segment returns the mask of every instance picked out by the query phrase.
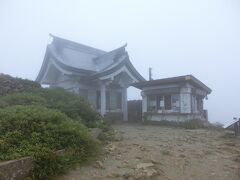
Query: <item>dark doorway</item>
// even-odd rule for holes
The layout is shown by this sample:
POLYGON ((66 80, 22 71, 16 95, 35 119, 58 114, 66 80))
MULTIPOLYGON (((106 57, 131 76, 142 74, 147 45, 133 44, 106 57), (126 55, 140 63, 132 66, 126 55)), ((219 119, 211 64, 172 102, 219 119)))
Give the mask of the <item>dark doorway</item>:
POLYGON ((132 101, 128 101, 128 118, 129 122, 141 122, 142 120, 142 100, 130 100, 132 101))

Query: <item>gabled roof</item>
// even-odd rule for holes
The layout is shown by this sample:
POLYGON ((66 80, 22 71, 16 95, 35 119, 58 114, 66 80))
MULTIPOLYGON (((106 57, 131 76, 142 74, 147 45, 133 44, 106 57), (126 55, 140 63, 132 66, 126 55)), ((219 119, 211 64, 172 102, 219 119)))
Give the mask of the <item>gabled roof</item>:
POLYGON ((133 66, 130 61, 127 53, 125 49, 126 45, 108 52, 98 49, 94 48, 61 38, 51 35, 53 39, 52 43, 48 45, 46 51, 43 63, 39 73, 37 77, 36 81, 42 82, 47 70, 49 63, 54 63, 54 65, 67 72, 67 74, 80 75, 84 78, 92 79, 100 77, 106 75, 115 71, 122 66, 126 66, 130 71, 134 77, 140 81, 146 81, 137 71, 133 66))
POLYGON ((125 47, 128 45, 126 44, 122 46, 109 52, 105 52, 105 53, 95 58, 94 59, 95 62, 101 62, 102 60, 109 59, 113 59, 113 61, 117 61, 118 59, 116 58, 120 58, 118 57, 122 55, 120 54, 124 54, 126 51, 125 52, 125 47))
POLYGON ((138 72, 134 67, 130 61, 127 55, 126 57, 125 55, 124 59, 123 59, 117 63, 113 63, 110 67, 108 67, 105 69, 99 72, 97 72, 87 78, 89 79, 93 79, 109 75, 110 74, 125 66, 128 70, 129 71, 133 74, 134 74, 136 79, 140 82, 146 81, 138 72))
POLYGON ((61 57, 59 57, 53 48, 53 46, 52 45, 48 45, 46 49, 46 50, 43 62, 40 70, 36 79, 37 82, 41 83, 43 77, 47 70, 48 64, 52 62, 50 62, 50 57, 53 62, 61 68, 67 71, 68 71, 73 74, 81 74, 83 73, 87 75, 92 74, 96 71, 93 71, 89 70, 73 67, 75 66, 71 66, 62 62, 61 57))
POLYGON ((142 89, 145 87, 158 86, 167 84, 176 83, 188 82, 204 90, 209 94, 210 94, 212 90, 199 80, 192 75, 184 75, 186 76, 181 76, 168 78, 153 80, 142 82, 132 84, 133 86, 137 88, 142 89))

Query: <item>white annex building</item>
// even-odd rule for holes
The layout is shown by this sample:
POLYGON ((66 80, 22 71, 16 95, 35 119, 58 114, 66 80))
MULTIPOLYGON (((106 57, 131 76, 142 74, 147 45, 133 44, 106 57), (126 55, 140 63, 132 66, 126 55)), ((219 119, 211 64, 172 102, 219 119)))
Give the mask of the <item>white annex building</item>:
POLYGON ((193 76, 191 75, 182 76, 162 79, 153 80, 141 82, 136 83, 132 85, 142 90, 141 94, 142 96, 142 115, 145 120, 156 121, 177 121, 177 122, 190 120, 197 119, 204 121, 208 121, 208 111, 204 109, 204 99, 207 99, 207 97, 212 91, 209 87, 193 76))
POLYGON ((122 115, 124 121, 128 121, 127 102, 127 88, 133 83, 146 81, 140 74, 139 74, 130 61, 128 54, 125 49, 126 45, 109 52, 94 48, 74 42, 51 35, 53 39, 52 43, 47 46, 46 52, 42 66, 36 80, 41 84, 49 85, 51 87, 61 87, 65 89, 79 94, 85 98, 90 103, 104 116, 108 113, 117 113, 122 115))

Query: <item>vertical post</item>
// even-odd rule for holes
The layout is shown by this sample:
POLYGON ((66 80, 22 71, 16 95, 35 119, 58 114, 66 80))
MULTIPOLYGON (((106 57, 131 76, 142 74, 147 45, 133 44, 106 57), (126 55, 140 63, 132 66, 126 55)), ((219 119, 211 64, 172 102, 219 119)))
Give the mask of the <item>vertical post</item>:
POLYGON ((147 111, 147 97, 142 90, 141 94, 142 98, 142 120, 144 123, 144 116, 147 111))
POLYGON ((142 90, 141 94, 142 98, 142 111, 143 113, 147 112, 147 97, 142 90))
POLYGON ((123 121, 128 121, 128 109, 127 94, 127 87, 123 87, 122 90, 122 103, 123 117, 123 121))
POLYGON ((235 118, 233 119, 237 121, 232 125, 234 126, 235 136, 236 136, 240 135, 240 118, 235 118))
POLYGON ((103 117, 106 113, 106 86, 103 82, 103 84, 101 84, 101 114, 103 117))
POLYGON ((152 77, 152 68, 149 68, 149 81, 153 80, 152 77))
POLYGON ((238 120, 238 135, 240 135, 240 117, 238 120))

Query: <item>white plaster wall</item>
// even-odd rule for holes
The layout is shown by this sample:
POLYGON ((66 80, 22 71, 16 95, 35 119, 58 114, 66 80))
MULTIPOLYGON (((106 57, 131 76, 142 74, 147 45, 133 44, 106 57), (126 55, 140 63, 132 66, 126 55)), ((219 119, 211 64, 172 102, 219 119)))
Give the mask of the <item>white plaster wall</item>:
POLYGON ((181 88, 180 91, 180 107, 181 113, 191 113, 191 88, 181 88))
POLYGON ((156 122, 163 121, 171 121, 182 122, 194 119, 200 119, 204 121, 206 120, 200 115, 198 114, 189 114, 191 115, 187 114, 176 115, 168 114, 170 115, 166 114, 155 114, 151 115, 149 114, 147 115, 146 116, 146 120, 153 121, 158 121, 156 122))

